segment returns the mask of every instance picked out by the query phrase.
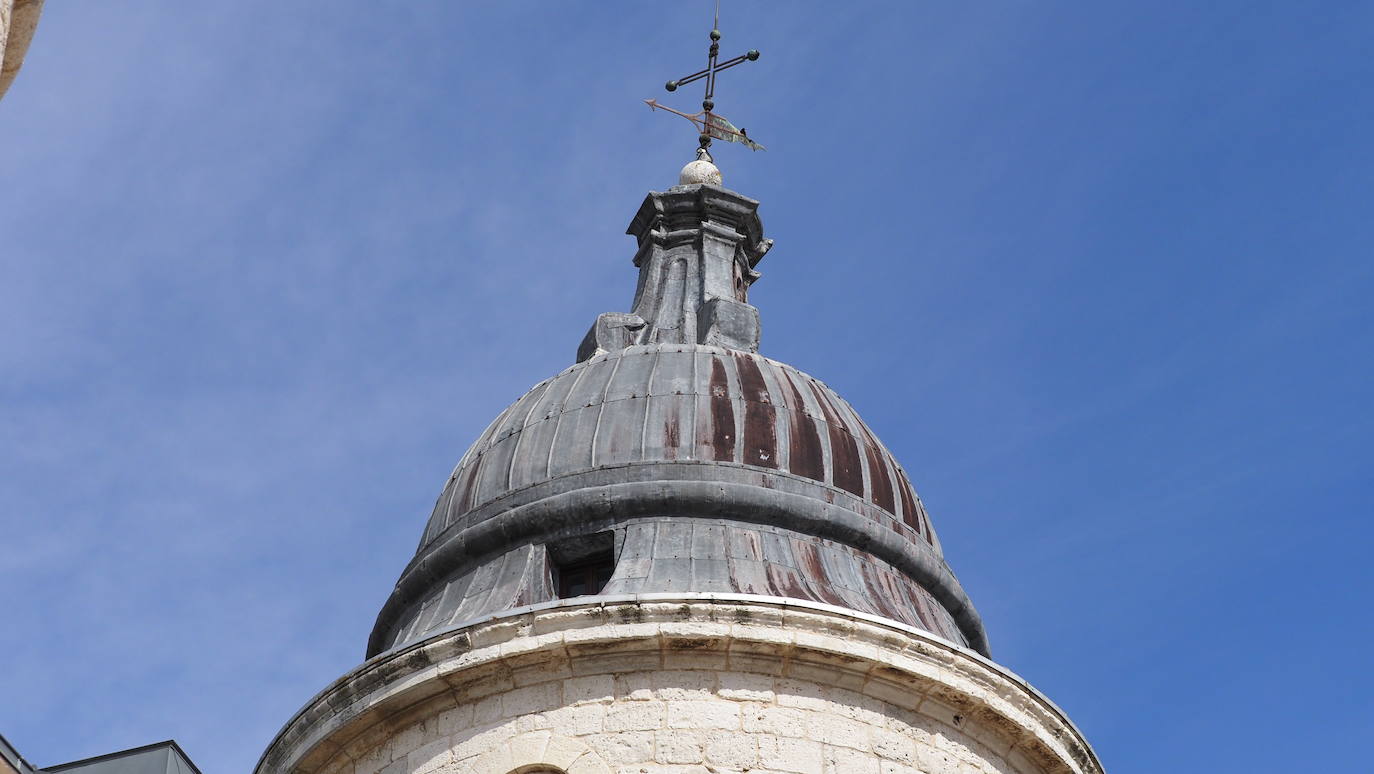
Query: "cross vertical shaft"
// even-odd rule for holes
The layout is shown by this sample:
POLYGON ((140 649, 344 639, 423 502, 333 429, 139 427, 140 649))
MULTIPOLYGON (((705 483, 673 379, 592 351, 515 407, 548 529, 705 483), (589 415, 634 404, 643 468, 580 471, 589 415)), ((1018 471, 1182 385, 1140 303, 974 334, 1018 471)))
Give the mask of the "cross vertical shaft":
MULTIPOLYGON (((709 148, 713 136, 733 141, 744 139, 742 133, 736 130, 727 122, 720 121, 714 113, 714 93, 716 77, 719 72, 747 61, 755 61, 761 55, 756 49, 723 62, 719 62, 719 42, 722 36, 718 28, 713 28, 710 33, 711 42, 708 55, 708 64, 706 68, 679 79, 668 81, 665 85, 666 91, 673 92, 679 87, 702 79, 706 81, 700 123, 700 147, 704 149, 709 148)), ((695 123, 694 117, 679 113, 695 123)), ((657 107, 656 103, 650 102, 650 107, 657 107)))

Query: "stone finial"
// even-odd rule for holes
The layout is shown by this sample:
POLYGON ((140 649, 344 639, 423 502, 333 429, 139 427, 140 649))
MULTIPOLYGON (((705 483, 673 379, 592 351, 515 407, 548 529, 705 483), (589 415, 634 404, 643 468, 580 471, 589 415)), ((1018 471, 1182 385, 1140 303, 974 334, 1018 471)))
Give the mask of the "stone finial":
POLYGON ((714 164, 709 152, 704 148, 697 148, 697 159, 684 166, 679 174, 679 185, 691 185, 700 184, 723 185, 723 178, 721 172, 714 164))

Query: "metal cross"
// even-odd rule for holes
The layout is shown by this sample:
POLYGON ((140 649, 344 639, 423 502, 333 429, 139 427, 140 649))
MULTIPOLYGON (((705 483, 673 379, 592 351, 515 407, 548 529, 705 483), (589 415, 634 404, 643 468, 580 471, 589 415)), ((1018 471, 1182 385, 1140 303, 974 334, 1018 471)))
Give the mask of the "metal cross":
POLYGON ((747 61, 756 61, 760 55, 759 51, 753 50, 723 62, 718 61, 720 33, 718 26, 719 12, 717 8, 715 28, 710 32, 711 43, 709 50, 708 67, 683 78, 669 81, 665 84, 666 91, 673 92, 679 87, 702 79, 706 80, 705 95, 702 104, 703 112, 688 114, 657 103, 653 98, 644 101, 652 109, 663 109, 688 119, 698 128, 701 149, 709 148, 713 137, 733 142, 740 142, 754 150, 760 150, 764 148, 749 138, 743 129, 738 129, 721 115, 714 113, 714 87, 717 73, 747 61))

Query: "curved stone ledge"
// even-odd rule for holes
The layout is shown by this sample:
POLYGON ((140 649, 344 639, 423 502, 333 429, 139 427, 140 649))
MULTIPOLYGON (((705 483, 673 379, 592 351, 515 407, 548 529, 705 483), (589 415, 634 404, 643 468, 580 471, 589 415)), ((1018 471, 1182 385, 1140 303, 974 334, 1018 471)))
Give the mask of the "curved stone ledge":
POLYGON ((847 691, 856 698, 930 718, 931 722, 974 740, 1007 763, 1005 770, 1050 772, 1054 774, 1101 774, 1101 766, 1085 739, 1058 708, 1014 674, 976 654, 913 627, 835 607, 778 598, 707 594, 659 594, 631 597, 583 598, 516 610, 454 628, 414 644, 375 657, 343 677, 313 699, 281 731, 255 768, 258 774, 312 774, 339 771, 389 739, 448 710, 521 689, 584 676, 680 670, 708 670, 726 674, 768 675, 847 691))
POLYGON ((720 480, 655 480, 616 483, 612 480, 558 493, 503 510, 429 545, 404 571, 376 620, 367 651, 373 655, 389 645, 388 639, 402 614, 438 583, 470 561, 528 542, 545 540, 568 531, 593 532, 633 518, 679 514, 785 526, 793 530, 840 542, 873 555, 915 580, 947 610, 974 649, 987 656, 989 650, 986 632, 975 607, 944 560, 924 543, 914 543, 853 510, 815 497, 754 484, 720 480))
POLYGON ((0 98, 2 98, 19 72, 37 26, 44 0, 0 0, 0 98))

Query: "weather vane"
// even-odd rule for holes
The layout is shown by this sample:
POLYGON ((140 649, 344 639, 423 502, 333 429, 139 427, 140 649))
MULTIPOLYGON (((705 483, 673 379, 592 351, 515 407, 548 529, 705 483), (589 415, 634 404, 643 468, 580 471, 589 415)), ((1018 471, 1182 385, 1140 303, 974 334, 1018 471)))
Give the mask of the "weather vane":
POLYGON ((661 109, 683 117, 690 121, 699 131, 700 150, 709 158, 709 148, 713 138, 744 144, 752 150, 765 150, 763 146, 748 137, 745 129, 735 127, 726 117, 714 112, 714 92, 717 73, 747 61, 756 61, 760 55, 759 51, 753 50, 723 62, 718 62, 719 44, 721 33, 719 29, 719 0, 717 0, 715 19, 710 35, 711 42, 709 50, 708 66, 704 69, 680 79, 668 81, 665 86, 667 91, 674 92, 678 87, 703 79, 707 82, 701 112, 690 114, 665 106, 652 99, 643 100, 652 109, 661 109))

